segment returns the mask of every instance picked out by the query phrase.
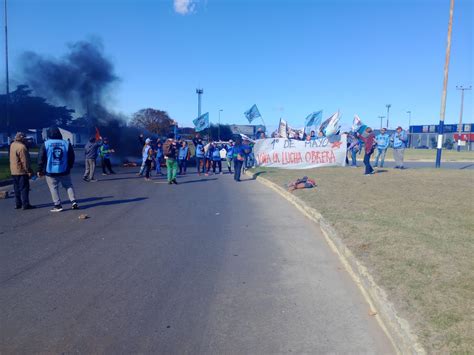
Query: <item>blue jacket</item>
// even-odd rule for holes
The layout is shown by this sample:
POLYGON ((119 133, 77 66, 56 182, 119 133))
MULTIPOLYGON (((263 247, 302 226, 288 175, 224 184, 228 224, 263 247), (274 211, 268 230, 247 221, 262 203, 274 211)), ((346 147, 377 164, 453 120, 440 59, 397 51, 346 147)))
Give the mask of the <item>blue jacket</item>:
POLYGON ((407 137, 407 135, 405 131, 400 131, 402 132, 398 133, 397 132, 392 135, 393 144, 393 148, 396 149, 402 149, 406 147, 407 137))
POLYGON ((204 148, 203 144, 198 144, 195 146, 196 148, 195 152, 196 158, 204 158, 204 150, 203 150, 204 148))
POLYGON ((220 155, 220 151, 218 147, 214 147, 212 153, 212 160, 215 161, 220 161, 221 159, 220 155))
POLYGON ((189 147, 187 146, 183 147, 181 147, 179 148, 178 157, 179 160, 187 160, 188 156, 189 147))
POLYGON ((233 157, 233 146, 230 146, 230 145, 226 147, 227 152, 226 155, 227 158, 232 159, 233 157))
POLYGON ((376 136, 377 147, 380 149, 384 149, 388 148, 390 141, 390 136, 386 133, 384 134, 380 134, 376 136))

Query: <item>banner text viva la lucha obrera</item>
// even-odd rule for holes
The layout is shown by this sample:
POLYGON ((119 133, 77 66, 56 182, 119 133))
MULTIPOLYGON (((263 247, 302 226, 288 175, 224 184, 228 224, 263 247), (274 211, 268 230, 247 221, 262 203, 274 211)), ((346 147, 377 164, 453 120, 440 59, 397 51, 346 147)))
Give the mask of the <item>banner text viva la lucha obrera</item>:
POLYGON ((342 135, 340 140, 335 142, 330 142, 328 138, 324 137, 311 141, 303 141, 281 138, 275 138, 258 140, 254 147, 254 153, 258 166, 283 168, 290 169, 305 169, 326 166, 345 166, 347 135, 342 135))

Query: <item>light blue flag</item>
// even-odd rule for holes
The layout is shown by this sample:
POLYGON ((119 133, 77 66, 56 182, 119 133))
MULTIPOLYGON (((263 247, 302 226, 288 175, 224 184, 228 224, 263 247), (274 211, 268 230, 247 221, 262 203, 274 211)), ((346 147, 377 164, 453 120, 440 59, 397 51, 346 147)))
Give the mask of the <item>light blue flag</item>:
POLYGON ((321 123, 323 110, 319 110, 321 111, 314 112, 307 116, 305 120, 305 127, 317 126, 321 123))
POLYGON ((198 132, 202 131, 208 128, 209 126, 209 113, 206 113, 202 115, 194 120, 193 121, 193 122, 195 126, 195 131, 198 132))
POLYGON ((245 116, 248 120, 250 124, 255 118, 261 117, 260 113, 255 103, 249 110, 244 113, 245 116))

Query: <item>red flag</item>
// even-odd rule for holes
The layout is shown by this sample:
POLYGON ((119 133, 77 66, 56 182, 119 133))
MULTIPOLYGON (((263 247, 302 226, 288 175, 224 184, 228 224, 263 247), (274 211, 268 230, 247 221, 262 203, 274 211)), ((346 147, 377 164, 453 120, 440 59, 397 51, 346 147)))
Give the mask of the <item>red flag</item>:
POLYGON ((95 135, 96 141, 99 141, 101 138, 100 133, 98 128, 97 127, 95 128, 96 132, 95 135))

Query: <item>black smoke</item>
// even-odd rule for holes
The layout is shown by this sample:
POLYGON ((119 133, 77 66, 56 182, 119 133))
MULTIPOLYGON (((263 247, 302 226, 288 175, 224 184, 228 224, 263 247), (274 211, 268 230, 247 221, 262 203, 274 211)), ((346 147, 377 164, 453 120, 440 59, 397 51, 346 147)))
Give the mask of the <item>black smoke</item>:
POLYGON ((115 72, 113 63, 105 57, 102 43, 98 40, 80 41, 69 44, 67 53, 60 58, 50 58, 30 51, 23 54, 20 60, 21 68, 24 80, 34 91, 38 95, 45 97, 49 100, 75 109, 78 114, 98 119, 96 110, 106 107, 107 96, 119 80, 115 72))

